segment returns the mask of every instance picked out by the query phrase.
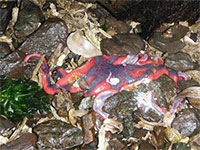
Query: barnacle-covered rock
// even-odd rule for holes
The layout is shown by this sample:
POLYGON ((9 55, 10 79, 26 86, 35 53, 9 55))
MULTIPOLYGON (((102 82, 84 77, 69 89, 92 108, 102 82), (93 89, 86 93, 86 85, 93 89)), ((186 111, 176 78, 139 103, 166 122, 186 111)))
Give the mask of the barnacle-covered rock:
POLYGON ((103 110, 107 113, 109 114, 109 118, 114 118, 120 121, 123 121, 124 125, 124 130, 126 130, 126 135, 129 136, 133 133, 133 128, 131 124, 133 122, 138 121, 140 117, 147 119, 147 120, 157 122, 162 121, 163 117, 164 117, 162 112, 161 111, 158 107, 162 107, 168 111, 171 106, 172 101, 171 100, 175 97, 176 93, 176 87, 174 81, 169 77, 165 75, 162 76, 156 80, 152 81, 149 86, 145 84, 140 84, 132 91, 122 91, 106 99, 104 105, 103 110), (152 101, 153 95, 152 96, 152 91, 154 91, 154 99, 156 99, 157 104, 156 104, 152 101))
POLYGON ((40 124, 33 129, 35 133, 36 133, 38 137, 38 141, 37 143, 38 149, 69 149, 74 148, 77 146, 81 146, 79 145, 83 144, 83 131, 78 128, 64 122, 56 120, 52 120, 44 123, 40 124))

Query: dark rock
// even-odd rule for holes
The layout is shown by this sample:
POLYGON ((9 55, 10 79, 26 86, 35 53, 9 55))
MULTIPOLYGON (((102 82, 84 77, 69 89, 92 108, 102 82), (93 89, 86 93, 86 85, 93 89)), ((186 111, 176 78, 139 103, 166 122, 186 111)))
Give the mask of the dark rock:
POLYGON ((175 97, 177 93, 176 85, 175 84, 174 80, 170 78, 170 77, 166 75, 163 75, 158 78, 159 79, 153 80, 150 84, 150 89, 154 90, 155 94, 155 98, 157 99, 156 102, 159 106, 165 108, 167 110, 169 110, 169 104, 171 103, 171 99, 175 97))
POLYGON ((24 134, 17 139, 5 145, 2 145, 0 148, 2 150, 37 150, 36 143, 37 139, 36 135, 35 135, 31 133, 26 133, 24 134))
POLYGON ((95 128, 96 118, 94 112, 87 114, 82 117, 82 124, 84 135, 84 144, 88 144, 94 141, 95 137, 95 131, 94 126, 95 128))
POLYGON ((4 42, 0 42, 0 59, 5 57, 7 55, 12 52, 8 44, 4 42))
POLYGON ((105 23, 103 24, 107 27, 106 28, 110 29, 108 28, 113 28, 118 34, 122 34, 129 33, 129 32, 131 29, 131 27, 129 25, 122 21, 115 19, 117 18, 112 17, 108 17, 105 19, 105 23))
POLYGON ((179 71, 184 71, 191 70, 195 69, 198 65, 198 64, 192 61, 192 59, 189 54, 188 54, 181 52, 177 52, 179 53, 169 55, 166 59, 165 62, 165 66, 166 66, 174 70, 179 71))
POLYGON ((18 50, 23 52, 27 55, 36 53, 37 54, 47 55, 45 56, 48 57, 54 52, 60 42, 61 43, 64 45, 66 45, 66 39, 68 35, 67 27, 64 22, 60 19, 54 18, 50 19, 49 19, 43 23, 43 25, 21 45, 18 49, 18 50))
POLYGON ((139 53, 139 51, 144 49, 145 47, 145 45, 143 41, 138 35, 130 34, 116 34, 118 35, 114 35, 111 39, 103 39, 101 42, 101 49, 103 54, 108 55, 115 55, 113 54, 122 55, 126 55, 132 53, 130 54, 135 54, 139 53))
POLYGON ((1 116, 0 118, 0 134, 2 134, 9 131, 14 127, 16 126, 10 121, 5 119, 4 120, 1 116))
POLYGON ((1 13, 0 18, 0 35, 2 35, 5 31, 10 20, 12 16, 12 9, 15 3, 14 1, 12 2, 0 2, 0 15, 1 13))
POLYGON ((32 130, 37 134, 38 138, 38 142, 37 143, 38 149, 71 149, 82 144, 83 144, 83 133, 80 129, 73 126, 64 122, 56 120, 51 120, 46 122, 45 122, 37 126, 32 130))
POLYGON ((61 43, 66 46, 65 41, 68 34, 67 29, 67 28, 65 24, 62 20, 53 18, 55 19, 50 19, 45 22, 40 28, 25 41, 24 42, 16 51, 10 54, 6 57, 4 59, 0 59, 0 68, 1 70, 0 75, 6 75, 13 78, 17 78, 24 77, 29 78, 32 76, 32 72, 35 67, 37 63, 37 61, 29 61, 28 63, 24 63, 23 61, 26 55, 33 54, 35 53, 38 54, 46 55, 48 59, 51 54, 52 54, 59 44, 60 43, 61 43))
MULTIPOLYGON (((95 14, 95 16, 99 21, 100 23, 100 20, 106 20, 104 19, 113 15, 109 14, 111 13, 107 11, 109 10, 106 10, 103 6, 98 3, 96 3, 96 8, 92 8, 94 7, 88 9, 89 14, 91 12, 94 16, 95 14)), ((86 0, 84 0, 81 2, 86 2, 86 0)), ((105 23, 100 24, 102 25, 105 23)))
POLYGON ((191 87, 196 86, 200 86, 198 82, 194 80, 183 80, 178 82, 178 86, 181 90, 191 87))
MULTIPOLYGON (((184 48, 185 44, 181 41, 180 40, 168 43, 163 43, 157 40, 153 37, 149 40, 150 45, 163 52, 165 52, 171 54, 175 53, 179 51, 183 48, 184 48)), ((156 36, 156 34, 153 35, 156 36)))
POLYGON ((128 150, 128 148, 123 141, 117 138, 114 138, 109 141, 109 146, 106 148, 109 150, 118 150, 116 149, 123 150, 121 149, 125 150, 128 150))
POLYGON ((197 40, 197 35, 199 34, 195 33, 191 33, 190 37, 195 43, 197 40))
POLYGON ((182 111, 178 114, 178 115, 174 120, 172 124, 172 126, 173 128, 178 130, 179 132, 183 137, 190 136, 193 132, 200 124, 199 120, 198 119, 196 114, 190 109, 186 109, 182 111))
POLYGON ((150 45, 163 52, 169 53, 170 54, 175 53, 181 50, 185 45, 180 39, 184 37, 187 33, 189 30, 188 28, 180 25, 175 25, 171 27, 166 29, 166 31, 164 30, 163 32, 162 29, 157 29, 157 31, 157 32, 153 33, 149 41, 150 45), (160 30, 162 31, 158 32, 159 30, 160 30))
POLYGON ((23 7, 19 12, 18 18, 14 26, 14 30, 15 36, 16 36, 19 43, 20 43, 28 36, 32 33, 39 28, 39 24, 44 21, 44 16, 43 16, 41 11, 39 7, 33 4, 32 2, 28 1, 23 1, 23 7))
POLYGON ((139 147, 141 147, 138 149, 143 150, 155 150, 154 146, 149 143, 145 141, 146 142, 143 141, 140 145, 139 147))
MULTIPOLYGON (((6 57, 4 59, 0 59, 0 71, 1 69, 0 75, 3 75, 8 76, 12 78, 19 78, 24 76, 24 73, 28 66, 24 63, 22 58, 26 57, 25 56, 25 54, 18 52, 20 51, 16 51, 10 54, 6 57)), ((33 72, 29 72, 30 77, 32 73, 33 72)))
POLYGON ((172 149, 175 150, 191 150, 191 148, 189 144, 183 143, 179 142, 181 143, 177 143, 173 145, 172 149))
POLYGON ((142 140, 142 138, 144 138, 148 132, 148 130, 136 128, 135 127, 133 137, 138 139, 142 140))

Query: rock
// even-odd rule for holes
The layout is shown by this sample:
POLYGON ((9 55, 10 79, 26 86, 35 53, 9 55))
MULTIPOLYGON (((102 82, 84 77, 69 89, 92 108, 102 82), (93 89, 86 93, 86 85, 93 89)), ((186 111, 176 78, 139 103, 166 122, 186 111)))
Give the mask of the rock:
POLYGON ((26 133, 24 134, 17 139, 5 145, 0 146, 0 149, 3 150, 37 150, 36 143, 37 139, 36 135, 35 135, 31 133, 26 133))
POLYGON ((147 135, 148 131, 149 130, 141 129, 142 128, 138 129, 140 128, 135 128, 134 130, 133 137, 138 139, 142 140, 142 138, 143 138, 147 135))
POLYGON ((173 145, 172 149, 175 150, 191 150, 191 148, 189 144, 183 143, 179 142, 181 143, 177 143, 173 145))
POLYGON ((15 126, 12 122, 1 117, 0 118, 0 134, 2 134, 9 131, 14 127, 15 127, 15 126))
POLYGON ((4 42, 0 42, 0 59, 5 57, 7 55, 12 52, 8 44, 4 42))
POLYGON ((200 86, 198 82, 194 80, 183 80, 179 82, 178 83, 178 87, 182 90, 186 89, 187 88, 196 86, 200 86))
POLYGON ((84 144, 88 144, 94 141, 95 139, 95 128, 94 130, 96 118, 94 112, 87 114, 82 117, 82 124, 84 135, 84 144))
POLYGON ((126 142, 124 142, 121 140, 117 138, 114 138, 109 141, 109 146, 106 148, 109 150, 118 150, 116 149, 123 150, 121 149, 125 150, 128 150, 128 148, 125 143, 126 142))
POLYGON ((199 119, 198 121, 197 115, 191 110, 193 109, 186 109, 182 111, 181 111, 178 115, 174 120, 172 124, 172 127, 177 130, 179 131, 179 132, 183 137, 190 136, 193 132, 200 124, 199 119))
MULTIPOLYGON (((188 54, 181 52, 177 52, 179 53, 169 55, 166 59, 165 62, 165 66, 166 66, 174 70, 179 71, 183 71, 192 70, 196 68, 197 66, 198 68, 198 64, 192 61, 192 59, 189 54, 188 54)), ((200 66, 199 67, 200 69, 200 66)))
POLYGON ((37 126, 32 130, 37 134, 38 138, 38 142, 37 143, 38 149, 72 149, 83 144, 83 132, 78 128, 64 122, 56 120, 51 120, 46 122, 45 122, 37 126))
POLYGON ((139 150, 155 150, 154 146, 149 143, 145 141, 144 143, 144 141, 140 144, 139 148, 140 146, 139 150))
POLYGON ((100 44, 102 52, 105 55, 113 55, 115 54, 120 55, 124 55, 131 54, 129 53, 135 54, 139 53, 139 51, 144 49, 145 48, 145 44, 141 38, 137 35, 133 34, 116 34, 110 39, 103 39, 100 44))
POLYGON ((159 50, 166 53, 172 54, 177 52, 181 50, 185 45, 180 39, 184 37, 189 30, 188 28, 180 25, 175 25, 171 27, 170 28, 163 32, 154 32, 149 41, 149 44, 159 50))
POLYGON ((108 28, 112 28, 119 34, 123 34, 130 33, 128 32, 132 29, 131 28, 129 25, 122 21, 115 19, 117 18, 111 17, 107 17, 105 20, 105 24, 106 28, 110 29, 108 28))
POLYGON ((46 55, 48 59, 49 58, 51 54, 52 54, 59 44, 60 43, 61 43, 66 46, 65 41, 68 34, 66 25, 63 21, 59 19, 54 18, 48 20, 33 34, 28 38, 23 43, 18 49, 2 59, 0 59, 0 68, 1 70, 0 75, 6 75, 12 78, 17 78, 24 77, 29 78, 32 76, 32 72, 35 67, 37 63, 37 61, 30 61, 27 63, 23 62, 24 59, 26 55, 37 53, 35 54, 39 54, 46 55))
POLYGON ((181 50, 183 47, 184 49, 185 44, 181 41, 180 40, 168 43, 163 43, 156 39, 156 37, 161 36, 161 33, 154 33, 152 37, 150 38, 149 43, 150 45, 156 48, 156 49, 166 53, 172 54, 177 52, 181 50))
POLYGON ((15 3, 15 1, 11 2, 0 2, 0 15, 1 13, 0 18, 0 35, 4 34, 5 31, 10 20, 12 16, 12 9, 15 3))
POLYGON ((176 86, 174 80, 170 78, 170 77, 166 75, 163 75, 158 78, 159 79, 153 80, 150 84, 150 89, 153 90, 154 90, 155 94, 155 99, 157 99, 156 101, 157 105, 159 105, 161 107, 166 108, 164 109, 169 110, 170 105, 172 98, 173 98, 177 95, 177 91, 176 86))
MULTIPOLYGON (((0 75, 3 75, 8 76, 12 78, 19 78, 24 76, 24 73, 28 66, 23 62, 23 57, 24 59, 25 55, 24 53, 20 53, 19 51, 14 51, 16 52, 13 52, 4 58, 2 59, 0 59, 0 71, 1 69, 0 75)), ((29 72, 29 77, 31 77, 32 72, 29 72)))
POLYGON ((46 55, 47 58, 54 52, 57 47, 59 43, 61 43, 66 46, 66 39, 68 35, 67 27, 64 22, 60 19, 55 18, 51 18, 44 22, 40 28, 32 35, 27 39, 23 43, 18 49, 18 50, 23 52, 27 55, 37 53, 35 54, 39 54, 46 55))
POLYGON ((19 13, 18 18, 14 26, 14 32, 18 42, 21 43, 25 38, 38 29, 42 21, 43 23, 44 19, 44 16, 43 16, 41 11, 39 7, 33 4, 32 2, 28 1, 22 1, 21 7, 23 8, 19 11, 19 13))

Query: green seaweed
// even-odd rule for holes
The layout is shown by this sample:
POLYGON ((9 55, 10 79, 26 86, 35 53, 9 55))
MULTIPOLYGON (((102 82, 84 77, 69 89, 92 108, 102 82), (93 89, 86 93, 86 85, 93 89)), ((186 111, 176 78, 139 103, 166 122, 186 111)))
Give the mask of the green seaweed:
POLYGON ((24 117, 32 118, 33 116, 36 112, 40 114, 46 114, 51 111, 50 110, 50 106, 48 94, 40 87, 38 86, 36 82, 23 78, 17 80, 13 80, 7 77, 1 76, 0 77, 0 114, 2 118, 8 119, 16 123, 23 120, 24 117))

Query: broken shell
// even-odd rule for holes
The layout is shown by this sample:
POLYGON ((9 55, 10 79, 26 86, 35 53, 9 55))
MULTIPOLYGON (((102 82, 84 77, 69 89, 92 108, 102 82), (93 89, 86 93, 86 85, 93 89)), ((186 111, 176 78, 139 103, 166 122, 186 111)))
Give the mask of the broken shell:
POLYGON ((182 98, 187 97, 188 97, 188 99, 191 105, 196 108, 199 109, 200 109, 200 87, 190 87, 185 89, 177 96, 180 97, 184 97, 182 98))
POLYGON ((84 36, 82 31, 77 31, 75 32, 70 34, 68 38, 67 39, 67 45, 68 47, 72 52, 76 54, 81 55, 84 57, 88 58, 100 55, 102 55, 102 52, 99 50, 87 40, 85 36, 84 36))
POLYGON ((170 142, 175 143, 179 142, 182 138, 183 139, 181 135, 176 129, 169 127, 168 127, 164 130, 165 136, 170 142))

